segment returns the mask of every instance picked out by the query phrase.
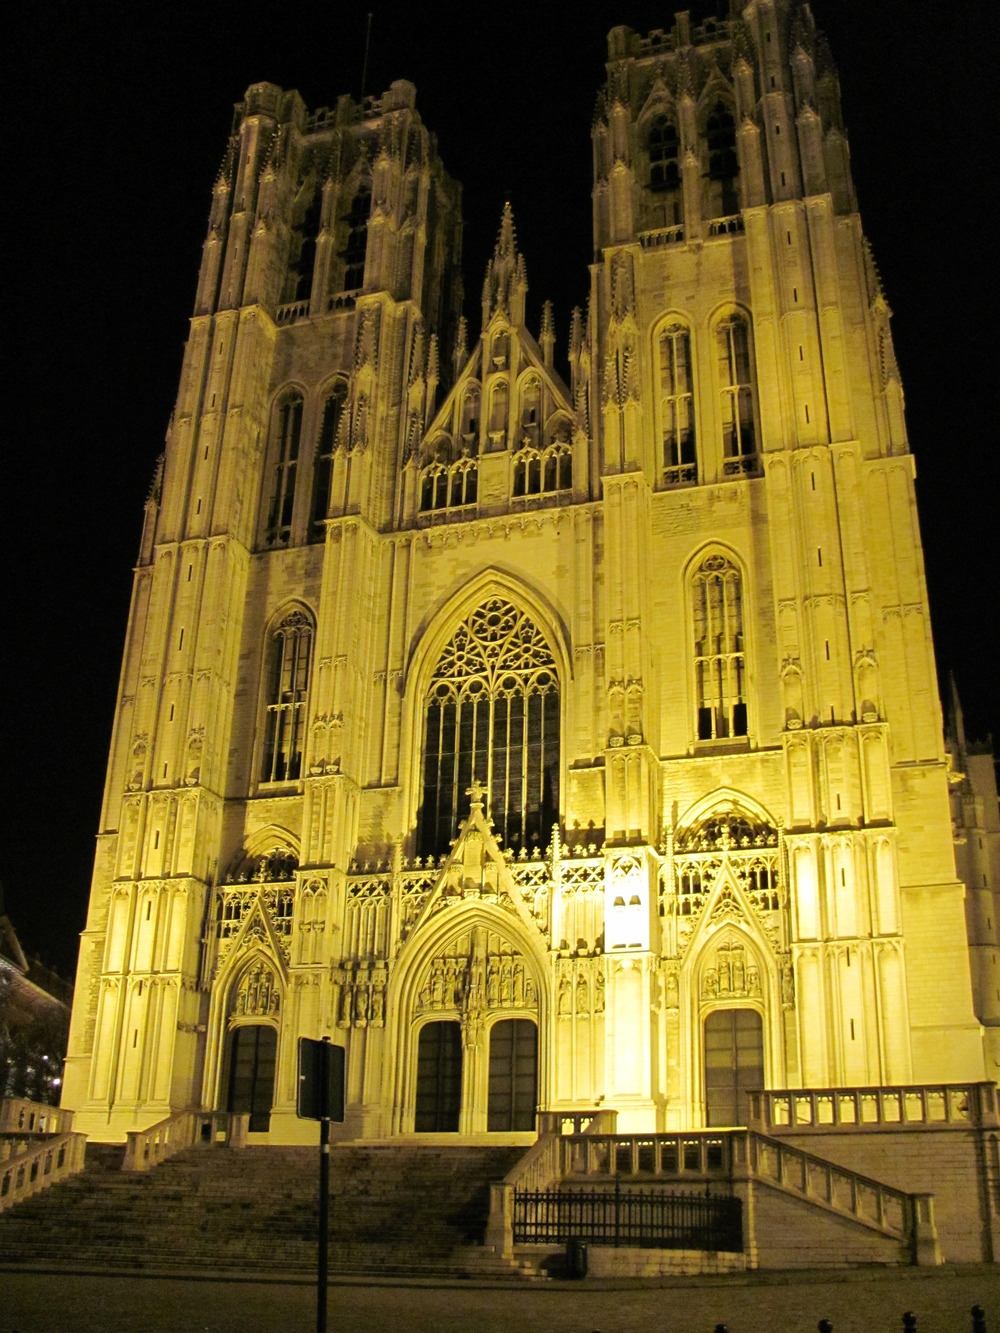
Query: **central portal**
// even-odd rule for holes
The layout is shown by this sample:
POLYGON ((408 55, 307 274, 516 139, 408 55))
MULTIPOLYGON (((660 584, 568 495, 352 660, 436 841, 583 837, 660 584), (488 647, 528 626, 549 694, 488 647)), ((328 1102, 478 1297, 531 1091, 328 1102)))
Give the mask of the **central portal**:
POLYGON ((537 1028, 533 1021, 524 1018, 496 1022, 490 1030, 488 1112, 487 1130, 497 1132, 534 1129, 537 1094, 537 1028))
POLYGON ((761 1015, 752 1009, 739 1007, 714 1011, 705 1021, 704 1038, 706 1122, 709 1127, 747 1125, 748 1093, 764 1088, 763 1036, 761 1015))
POLYGON ((228 1088, 226 1109, 231 1112, 249 1114, 249 1132, 268 1132, 273 1099, 277 1035, 276 1029, 269 1025, 252 1024, 236 1026, 231 1032, 228 1088))

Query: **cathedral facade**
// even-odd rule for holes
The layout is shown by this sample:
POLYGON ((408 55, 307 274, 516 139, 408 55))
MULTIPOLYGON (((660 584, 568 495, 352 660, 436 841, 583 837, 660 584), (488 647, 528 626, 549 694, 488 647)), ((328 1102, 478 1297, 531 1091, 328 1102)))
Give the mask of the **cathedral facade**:
POLYGON ((977 975, 997 957, 992 933, 970 951, 949 813, 949 783, 902 397, 884 293, 857 214, 834 67, 806 4, 750 0, 738 18, 649 34, 614 29, 593 132, 593 263, 586 311, 572 314, 566 377, 557 369, 552 309, 533 333, 525 322, 527 266, 505 207, 473 338, 460 314, 460 195, 418 113, 412 84, 310 114, 297 94, 257 83, 239 105, 213 202, 175 414, 146 515, 130 615, 87 926, 82 941, 65 1095, 79 1129, 112 1140, 188 1106, 245 1112, 259 1142, 301 1142, 314 1131, 295 1117, 297 1037, 328 1037, 347 1049, 347 1136, 530 1131, 537 1109, 616 1108, 621 1130, 742 1124, 751 1090, 973 1081, 996 1074, 998 1012, 977 975))

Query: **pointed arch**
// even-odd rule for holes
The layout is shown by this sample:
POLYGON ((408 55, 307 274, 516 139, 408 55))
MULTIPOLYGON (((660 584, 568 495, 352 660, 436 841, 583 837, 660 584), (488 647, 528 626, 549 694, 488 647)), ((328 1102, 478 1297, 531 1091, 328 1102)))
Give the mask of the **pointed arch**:
POLYGON ((739 175, 736 110, 732 90, 724 80, 719 77, 709 80, 699 99, 698 124, 703 147, 704 216, 708 218, 734 215, 739 209, 737 186, 739 175))
POLYGON ((662 485, 672 486, 696 483, 698 476, 693 348, 690 322, 678 312, 670 311, 660 320, 653 331, 653 360, 657 373, 657 424, 660 442, 660 462, 662 485))
POLYGON ((264 641, 264 658, 261 674, 261 716, 257 770, 260 783, 297 781, 302 774, 306 735, 307 707, 316 619, 304 603, 289 602, 272 616, 264 641))
POLYGON ((667 110, 660 108, 650 121, 646 135, 646 141, 650 172, 650 189, 656 192, 678 191, 681 185, 680 162, 681 146, 680 136, 675 117, 667 114, 667 110))
POLYGON ((368 173, 359 169, 354 187, 350 194, 350 201, 342 214, 343 244, 341 255, 344 267, 343 289, 347 292, 363 288, 368 244, 368 225, 372 209, 372 180, 368 173))
POLYGON ((744 307, 728 303, 717 308, 711 317, 709 326, 715 349, 716 383, 723 459, 722 474, 727 477, 754 475, 759 471, 759 438, 757 382, 751 313, 744 307))
POLYGON ((692 658, 694 734, 697 741, 715 741, 747 736, 749 732, 746 627, 751 622, 746 605, 747 577, 742 563, 731 550, 715 543, 703 548, 689 563, 685 572, 686 598, 692 658))
POLYGON ((686 834, 694 832, 714 819, 730 815, 739 820, 743 820, 755 830, 769 830, 776 833, 778 821, 769 809, 754 797, 742 790, 729 787, 719 787, 701 797, 679 815, 675 830, 675 846, 686 834))
MULTIPOLYGON (((387 1077, 389 1100, 393 1108, 394 1132, 413 1130, 420 1032, 432 1021, 462 1023, 465 1045, 473 1077, 465 1080, 466 1095, 474 1102, 463 1107, 462 1116, 467 1129, 471 1129, 477 1115, 482 1119, 481 1130, 488 1128, 485 1119, 486 1068, 491 1028, 496 1021, 521 1016, 537 1022, 539 1051, 546 1049, 550 1016, 546 958, 538 936, 518 918, 494 903, 470 900, 433 914, 403 945, 387 987, 386 1013, 394 1016, 395 1058, 387 1077), (457 939, 467 934, 473 940, 477 932, 498 937, 523 964, 525 977, 520 1002, 494 1010, 489 1003, 489 956, 470 957, 461 1002, 429 1009, 421 1001, 421 992, 431 974, 435 960, 457 939), (473 965, 486 963, 486 977, 471 975, 473 965), (524 991, 530 992, 530 1003, 524 1003, 524 991), (478 997, 471 993, 479 986, 478 997)), ((539 1070, 539 1099, 543 1105, 547 1094, 547 1070, 543 1061, 539 1070)))
POLYGON ((437 613, 416 644, 406 677, 408 770, 411 774, 408 828, 417 829, 422 852, 445 850, 466 804, 465 790, 474 776, 489 788, 489 806, 502 839, 510 846, 544 845, 559 816, 559 792, 563 789, 561 743, 564 684, 570 677, 565 637, 551 608, 527 587, 494 571, 484 571, 437 613))
POLYGON ((312 492, 310 512, 309 541, 322 541, 325 537, 325 521, 328 514, 334 454, 337 448, 341 424, 348 398, 348 380, 339 374, 322 391, 320 400, 322 404, 313 461, 312 492))
POLYGON ((261 540, 267 548, 287 546, 292 536, 305 402, 305 391, 297 384, 287 384, 275 396, 271 407, 268 451, 270 483, 261 517, 261 540))

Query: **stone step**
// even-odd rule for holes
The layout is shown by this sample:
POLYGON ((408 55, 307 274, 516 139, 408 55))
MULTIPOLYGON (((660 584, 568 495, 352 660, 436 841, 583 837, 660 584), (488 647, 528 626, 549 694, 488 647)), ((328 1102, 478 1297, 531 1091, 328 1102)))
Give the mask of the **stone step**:
MULTIPOLYGON (((66 1268, 126 1268, 308 1270, 315 1265, 317 1214, 318 1154, 314 1148, 232 1150, 199 1146, 179 1154, 148 1173, 115 1173, 112 1154, 96 1154, 83 1174, 28 1200, 0 1217, 0 1247, 7 1262, 51 1262, 66 1268)), ((387 1147, 335 1148, 331 1155, 330 1264, 332 1272, 459 1273, 464 1268, 449 1259, 457 1250, 480 1243, 487 1215, 489 1181, 501 1179, 525 1149, 387 1147)))

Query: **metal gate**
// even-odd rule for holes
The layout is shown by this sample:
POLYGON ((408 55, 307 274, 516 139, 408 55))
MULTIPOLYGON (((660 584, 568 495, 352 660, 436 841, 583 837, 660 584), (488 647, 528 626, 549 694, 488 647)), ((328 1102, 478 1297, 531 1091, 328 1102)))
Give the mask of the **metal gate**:
POLYGON ((513 1242, 565 1245, 571 1238, 603 1246, 743 1252, 742 1203, 737 1197, 616 1188, 612 1190, 553 1190, 534 1192, 514 1192, 513 1242))

